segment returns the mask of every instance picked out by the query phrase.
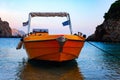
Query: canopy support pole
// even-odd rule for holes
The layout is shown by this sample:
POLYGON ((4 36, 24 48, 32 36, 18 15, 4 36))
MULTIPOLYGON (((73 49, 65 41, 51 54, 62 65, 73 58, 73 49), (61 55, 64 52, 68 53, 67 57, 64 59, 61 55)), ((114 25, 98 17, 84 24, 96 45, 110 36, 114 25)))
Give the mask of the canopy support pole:
POLYGON ((28 20, 28 35, 30 32, 30 27, 31 19, 31 15, 29 13, 28 20))
POLYGON ((69 27, 71 35, 73 34, 72 29, 71 21, 70 17, 69 13, 67 17, 69 21, 69 27))

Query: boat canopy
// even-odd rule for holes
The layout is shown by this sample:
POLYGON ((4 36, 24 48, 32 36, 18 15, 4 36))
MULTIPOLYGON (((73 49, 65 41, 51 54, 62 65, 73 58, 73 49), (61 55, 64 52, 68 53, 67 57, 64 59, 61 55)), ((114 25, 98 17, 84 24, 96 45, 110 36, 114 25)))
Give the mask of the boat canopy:
POLYGON ((56 13, 50 12, 46 12, 48 13, 42 12, 32 12, 30 13, 31 17, 38 17, 36 16, 45 17, 57 17, 55 16, 60 17, 65 17, 69 16, 69 14, 65 12, 54 12, 56 13))
POLYGON ((29 13, 29 16, 28 21, 23 23, 23 27, 24 26, 28 25, 28 35, 30 31, 30 25, 32 16, 33 17, 67 17, 67 22, 64 23, 65 25, 69 23, 70 32, 72 35, 72 29, 70 17, 69 13, 63 12, 33 12, 29 13), (69 22, 68 23, 68 21, 69 21, 69 22))

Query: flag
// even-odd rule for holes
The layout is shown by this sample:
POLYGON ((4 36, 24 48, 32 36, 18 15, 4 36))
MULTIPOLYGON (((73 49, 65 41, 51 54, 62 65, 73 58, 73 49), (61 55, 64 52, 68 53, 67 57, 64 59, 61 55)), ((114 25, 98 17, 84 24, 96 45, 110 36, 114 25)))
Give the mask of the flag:
POLYGON ((64 27, 65 26, 70 25, 70 20, 68 20, 62 23, 64 27))
POLYGON ((23 22, 23 26, 27 26, 29 22, 28 20, 27 22, 23 22))

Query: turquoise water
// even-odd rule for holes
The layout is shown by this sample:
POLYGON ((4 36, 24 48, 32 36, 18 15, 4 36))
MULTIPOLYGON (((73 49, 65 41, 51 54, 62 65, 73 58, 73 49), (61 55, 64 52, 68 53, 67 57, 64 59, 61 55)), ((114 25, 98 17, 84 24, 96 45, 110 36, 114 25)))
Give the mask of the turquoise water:
POLYGON ((21 38, 0 38, 0 80, 120 80, 120 43, 109 43, 93 42, 89 42, 93 44, 93 45, 92 45, 87 42, 85 42, 85 44, 83 48, 79 57, 74 61, 69 62, 60 64, 50 63, 46 62, 46 63, 41 62, 39 63, 28 63, 27 61, 27 57, 26 53, 24 49, 16 50, 16 47, 20 39, 21 38), (94 45, 100 48, 104 50, 103 51, 93 46, 94 45))

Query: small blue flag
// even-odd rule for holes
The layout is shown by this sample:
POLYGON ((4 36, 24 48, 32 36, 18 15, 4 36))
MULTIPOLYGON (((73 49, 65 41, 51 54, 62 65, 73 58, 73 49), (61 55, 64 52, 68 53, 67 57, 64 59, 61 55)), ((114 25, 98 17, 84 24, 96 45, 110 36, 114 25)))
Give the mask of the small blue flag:
POLYGON ((70 25, 70 20, 68 20, 62 23, 64 27, 65 26, 70 25))

